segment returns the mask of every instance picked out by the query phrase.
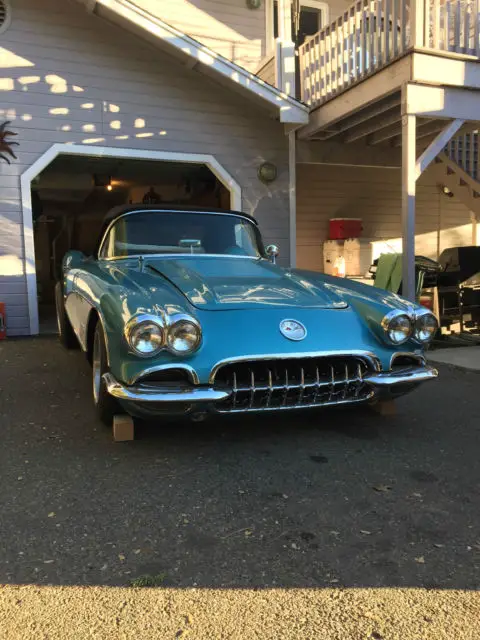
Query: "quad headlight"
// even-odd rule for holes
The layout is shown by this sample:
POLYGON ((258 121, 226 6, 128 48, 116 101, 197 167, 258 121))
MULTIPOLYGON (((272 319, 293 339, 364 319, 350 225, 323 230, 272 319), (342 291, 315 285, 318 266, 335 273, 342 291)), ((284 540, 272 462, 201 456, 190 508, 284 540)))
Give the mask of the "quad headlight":
POLYGON ((184 314, 170 317, 164 325, 163 317, 146 315, 134 316, 127 324, 125 328, 125 338, 130 348, 138 357, 153 357, 165 348, 177 356, 192 354, 199 348, 202 340, 202 333, 200 325, 195 318, 184 314))
POLYGON ((413 311, 410 315, 399 310, 393 310, 385 316, 382 322, 382 326, 389 341, 395 345, 400 345, 412 338, 421 343, 426 344, 432 340, 436 333, 439 326, 435 315, 426 309, 413 311))
POLYGON ((412 336, 414 328, 413 326, 413 322, 410 316, 400 311, 394 310, 385 316, 382 322, 382 326, 389 340, 395 345, 399 345, 407 341, 412 336))
POLYGON ((415 339, 424 344, 431 341, 434 337, 439 327, 438 321, 434 314, 427 310, 416 313, 415 328, 415 339))
POLYGON ((181 316, 173 319, 172 324, 168 327, 167 342, 168 348, 174 353, 178 355, 188 355, 197 350, 200 345, 202 338, 202 334, 200 326, 193 317, 185 316, 181 316))
POLYGON ((129 345, 135 354, 144 357, 150 357, 158 354, 165 345, 166 337, 165 329, 160 318, 147 316, 138 316, 133 318, 127 325, 125 329, 125 336, 129 345))

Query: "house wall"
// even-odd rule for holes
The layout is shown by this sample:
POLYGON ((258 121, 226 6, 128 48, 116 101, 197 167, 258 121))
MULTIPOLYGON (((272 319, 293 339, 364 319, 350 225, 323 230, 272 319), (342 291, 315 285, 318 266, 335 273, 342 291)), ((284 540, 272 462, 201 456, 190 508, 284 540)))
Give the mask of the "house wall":
POLYGON ((11 26, 2 36, 0 54, 0 119, 11 120, 10 128, 18 133, 17 159, 10 165, 0 161, 0 301, 6 302, 9 335, 28 334, 28 321, 21 208, 20 175, 55 143, 65 143, 192 153, 212 154, 242 187, 243 209, 257 217, 266 240, 280 245, 284 263, 289 261, 288 202, 288 145, 282 127, 249 102, 190 70, 135 37, 88 14, 78 5, 59 0, 14 0, 11 26), (257 178, 258 166, 267 160, 278 165, 278 179, 269 186, 263 185, 257 178))
MULTIPOLYGON (((328 222, 330 218, 357 217, 363 220, 363 237, 368 238, 397 241, 401 238, 401 171, 396 169, 388 169, 307 164, 300 164, 297 168, 297 263, 299 267, 323 271, 323 242, 328 238, 328 222)), ((472 225, 468 209, 457 198, 448 198, 441 194, 437 186, 433 167, 425 172, 419 180, 416 203, 416 253, 435 259, 443 249, 453 246, 471 245, 472 241, 472 225)))
POLYGON ((133 0, 133 3, 199 41, 218 53, 249 70, 255 71, 266 52, 266 17, 265 0, 259 9, 249 9, 246 1, 230 0, 133 0))

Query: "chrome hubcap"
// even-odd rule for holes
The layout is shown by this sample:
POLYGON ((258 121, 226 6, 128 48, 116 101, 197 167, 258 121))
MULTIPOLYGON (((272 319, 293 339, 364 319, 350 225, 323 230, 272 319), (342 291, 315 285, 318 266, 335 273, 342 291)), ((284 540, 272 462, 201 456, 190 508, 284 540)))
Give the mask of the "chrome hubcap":
POLYGON ((95 404, 97 404, 99 399, 101 379, 101 354, 99 334, 97 332, 94 339, 93 354, 92 370, 93 374, 93 395, 95 404))

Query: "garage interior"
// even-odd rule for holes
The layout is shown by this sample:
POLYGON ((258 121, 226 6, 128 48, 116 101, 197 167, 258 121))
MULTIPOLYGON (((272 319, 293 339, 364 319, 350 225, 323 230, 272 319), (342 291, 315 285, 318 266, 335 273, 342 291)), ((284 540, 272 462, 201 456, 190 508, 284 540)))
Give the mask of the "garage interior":
POLYGON ((206 165, 178 162, 90 157, 60 155, 32 182, 32 206, 34 229, 35 258, 39 312, 40 333, 53 333, 57 331, 55 313, 54 290, 55 284, 61 276, 62 259, 68 249, 77 249, 90 256, 96 247, 104 216, 112 207, 124 204, 149 204, 198 206, 230 208, 230 193, 206 165))

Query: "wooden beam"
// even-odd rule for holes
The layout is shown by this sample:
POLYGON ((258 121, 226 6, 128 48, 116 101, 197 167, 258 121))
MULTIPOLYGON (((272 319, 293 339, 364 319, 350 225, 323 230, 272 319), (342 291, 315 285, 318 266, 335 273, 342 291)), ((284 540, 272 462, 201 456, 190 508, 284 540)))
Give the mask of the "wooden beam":
POLYGON ((313 110, 310 115, 310 122, 299 131, 299 138, 308 139, 323 129, 327 129, 340 122, 346 118, 352 116, 383 99, 399 91, 404 83, 408 82, 411 76, 409 56, 405 56, 372 76, 367 78, 329 101, 313 110))
POLYGON ((480 70, 477 57, 458 56, 455 59, 455 53, 448 52, 438 53, 433 51, 429 53, 414 53, 412 59, 412 71, 411 82, 442 86, 445 85, 462 88, 467 87, 473 89, 480 89, 480 70))
POLYGON ((367 140, 367 144, 373 146, 394 138, 402 133, 402 125, 400 120, 400 124, 388 127, 368 136, 367 140))
POLYGON ((386 168, 401 168, 401 153, 399 149, 382 148, 372 147, 362 144, 347 146, 342 143, 329 140, 325 142, 303 141, 297 141, 297 149, 296 156, 298 164, 316 164, 350 166, 379 167, 386 168))
POLYGON ((405 98, 402 104, 402 111, 404 115, 409 114, 427 118, 446 119, 458 119, 476 121, 480 120, 480 91, 474 91, 449 87, 432 86, 408 84, 405 93, 405 98))
POLYGON ((456 119, 446 126, 443 129, 430 144, 421 155, 417 161, 415 170, 416 174, 416 181, 418 179, 428 166, 445 147, 451 139, 459 130, 463 125, 465 121, 464 120, 456 119))
POLYGON ((402 242, 403 246, 402 271, 402 293, 403 297, 415 303, 415 215, 416 181, 415 175, 416 163, 416 117, 412 115, 404 115, 402 121, 402 137, 403 141, 402 148, 402 242))
POLYGON ((378 119, 378 118, 371 119, 365 124, 357 127, 343 137, 343 141, 346 143, 351 143, 376 132, 379 130, 401 122, 401 115, 400 111, 397 107, 394 112, 383 118, 378 119))
MULTIPOLYGON (((345 120, 340 124, 335 126, 333 130, 325 130, 323 133, 323 139, 326 140, 361 124, 369 121, 373 118, 375 118, 392 109, 401 107, 401 98, 399 93, 393 95, 386 100, 365 109, 356 115, 345 120)), ((398 119, 401 119, 400 114, 398 119)))

